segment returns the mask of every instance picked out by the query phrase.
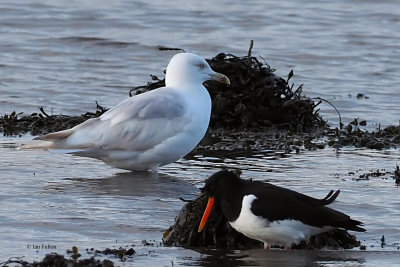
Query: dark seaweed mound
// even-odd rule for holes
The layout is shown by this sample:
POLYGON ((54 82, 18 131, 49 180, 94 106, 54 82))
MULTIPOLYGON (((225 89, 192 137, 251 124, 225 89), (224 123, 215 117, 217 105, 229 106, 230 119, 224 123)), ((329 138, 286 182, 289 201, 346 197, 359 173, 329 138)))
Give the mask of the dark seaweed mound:
POLYGON ((325 125, 325 123, 315 110, 316 105, 311 99, 301 95, 302 89, 302 84, 294 92, 288 83, 294 72, 290 72, 287 80, 277 76, 273 73, 274 71, 266 62, 263 64, 255 57, 248 56, 242 57, 222 53, 208 61, 211 67, 216 71, 227 75, 231 81, 230 88, 219 84, 213 83, 209 90, 213 100, 213 112, 210 125, 213 128, 225 128, 238 129, 260 127, 267 127, 273 124, 284 126, 296 132, 310 131, 316 127, 320 127, 325 125))

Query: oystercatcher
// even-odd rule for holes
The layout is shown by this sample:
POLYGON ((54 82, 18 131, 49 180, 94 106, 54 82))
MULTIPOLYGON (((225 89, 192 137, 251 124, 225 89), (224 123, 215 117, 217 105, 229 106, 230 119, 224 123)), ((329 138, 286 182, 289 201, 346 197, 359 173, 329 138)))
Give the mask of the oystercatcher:
POLYGON ((352 219, 347 215, 326 206, 335 200, 340 191, 331 192, 323 199, 318 199, 284 188, 260 181, 244 180, 232 171, 224 170, 214 174, 206 180, 205 185, 202 191, 208 194, 209 198, 207 206, 198 229, 200 233, 205 225, 214 205, 219 205, 222 212, 234 229, 250 238, 258 240, 264 243, 264 248, 269 249, 270 245, 276 245, 285 246, 285 249, 290 249, 292 244, 305 240, 314 235, 336 228, 360 232, 364 232, 363 223, 352 219))
POLYGON ((206 133, 209 123, 211 111, 211 98, 203 83, 208 80, 214 80, 226 84, 230 84, 229 79, 224 75, 213 71, 205 59, 195 54, 189 53, 180 53, 173 56, 167 67, 165 80, 166 86, 131 97, 124 100, 97 118, 90 119, 70 129, 49 134, 34 138, 34 140, 47 141, 36 144, 23 146, 20 148, 29 148, 60 150, 77 155, 99 159, 114 167, 137 171, 151 170, 156 171, 159 167, 175 161, 184 156, 196 147, 206 133))

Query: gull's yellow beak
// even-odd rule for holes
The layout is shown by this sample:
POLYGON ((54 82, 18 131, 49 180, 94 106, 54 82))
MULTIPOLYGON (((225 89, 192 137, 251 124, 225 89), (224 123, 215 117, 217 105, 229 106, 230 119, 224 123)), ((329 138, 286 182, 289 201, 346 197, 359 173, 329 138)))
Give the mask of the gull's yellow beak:
POLYGON ((228 77, 223 74, 215 72, 216 73, 210 74, 210 80, 214 80, 220 82, 220 83, 230 85, 230 81, 228 77))

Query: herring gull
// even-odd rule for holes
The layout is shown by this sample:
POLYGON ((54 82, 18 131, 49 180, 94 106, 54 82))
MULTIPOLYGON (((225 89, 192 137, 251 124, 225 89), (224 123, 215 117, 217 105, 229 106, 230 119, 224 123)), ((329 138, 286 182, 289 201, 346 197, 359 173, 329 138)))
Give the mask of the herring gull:
POLYGON ((33 139, 43 141, 38 144, 26 145, 20 148, 33 148, 57 150, 65 150, 76 155, 99 159, 113 167, 135 171, 141 171, 148 170, 157 171, 158 167, 171 163, 181 158, 194 149, 206 133, 209 123, 211 112, 211 98, 203 83, 208 80, 214 80, 226 84, 230 84, 229 79, 224 75, 213 71, 207 62, 201 57, 192 53, 179 53, 172 57, 167 67, 165 79, 166 86, 127 98, 97 118, 90 119, 70 129, 48 134, 33 139))

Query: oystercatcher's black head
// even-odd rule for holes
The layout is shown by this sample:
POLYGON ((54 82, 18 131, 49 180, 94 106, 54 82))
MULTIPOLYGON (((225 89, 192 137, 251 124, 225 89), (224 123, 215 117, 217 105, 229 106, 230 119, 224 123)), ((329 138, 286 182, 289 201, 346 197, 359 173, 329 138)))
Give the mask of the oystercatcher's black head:
POLYGON ((205 181, 205 185, 201 190, 201 192, 206 193, 207 193, 209 197, 216 197, 217 199, 222 195, 224 195, 229 192, 232 192, 232 189, 235 189, 242 181, 242 179, 233 171, 226 170, 222 170, 222 171, 217 172, 211 176, 205 181))
POLYGON ((202 192, 207 194, 209 197, 208 203, 206 208, 201 222, 198 231, 201 232, 205 225, 212 210, 215 203, 221 206, 222 210, 224 214, 228 220, 233 217, 237 216, 240 211, 241 199, 239 197, 242 183, 245 182, 233 171, 223 170, 214 174, 208 178, 205 182, 205 186, 201 190, 202 192), (239 203, 232 203, 233 200, 239 203))

